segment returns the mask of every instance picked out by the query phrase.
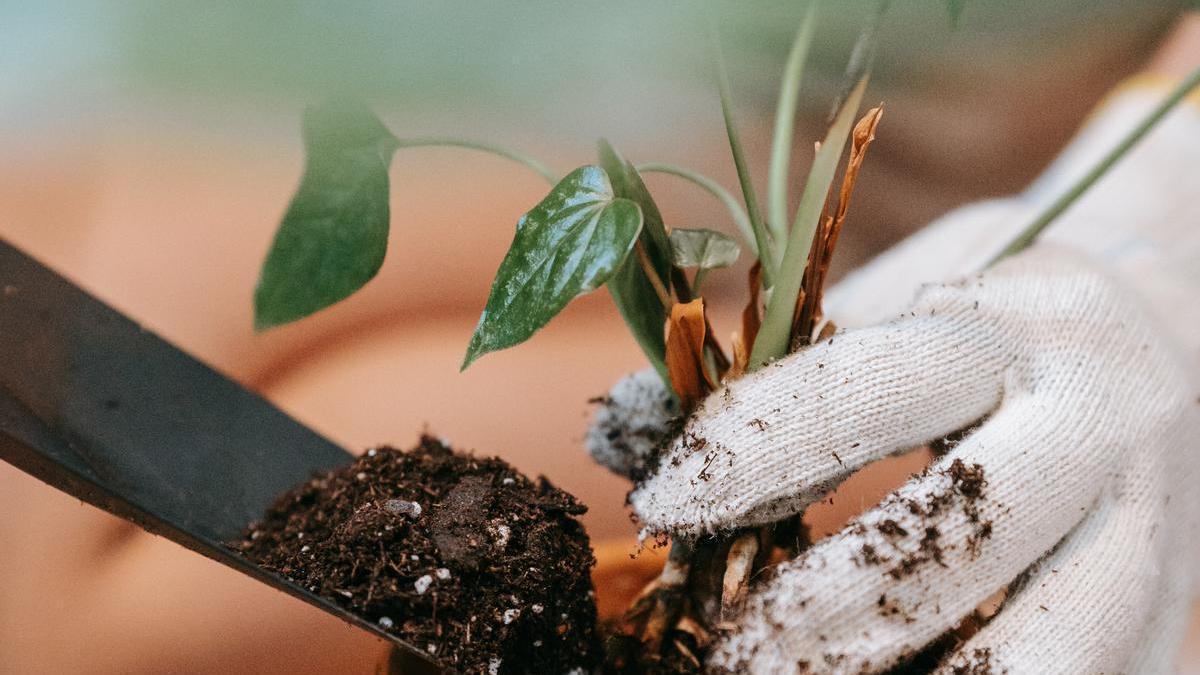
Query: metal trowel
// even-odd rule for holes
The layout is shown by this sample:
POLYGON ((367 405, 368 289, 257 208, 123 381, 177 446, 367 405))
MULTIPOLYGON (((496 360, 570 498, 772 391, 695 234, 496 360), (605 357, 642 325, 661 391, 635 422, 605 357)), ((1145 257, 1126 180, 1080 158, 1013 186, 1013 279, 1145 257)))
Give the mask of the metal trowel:
POLYGON ((291 595, 393 643, 392 672, 438 672, 442 669, 424 652, 387 633, 378 626, 245 559, 224 544, 238 540, 248 523, 260 517, 277 496, 318 472, 349 464, 351 455, 244 388, 146 330, 11 245, 0 240, 0 458, 56 488, 291 595))

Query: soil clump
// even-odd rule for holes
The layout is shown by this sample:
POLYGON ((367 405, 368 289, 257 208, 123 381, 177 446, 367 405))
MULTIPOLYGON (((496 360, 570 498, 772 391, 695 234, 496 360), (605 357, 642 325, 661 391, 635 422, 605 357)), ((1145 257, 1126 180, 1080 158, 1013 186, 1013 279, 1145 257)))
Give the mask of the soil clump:
POLYGON ((499 458, 483 458, 457 452, 429 436, 408 452, 386 447, 372 449, 347 467, 319 475, 280 497, 260 521, 252 524, 235 547, 251 560, 378 624, 381 628, 425 650, 445 666, 464 673, 566 673, 579 668, 589 672, 600 657, 591 569, 596 562, 582 526, 575 518, 587 508, 543 478, 532 482, 499 458))

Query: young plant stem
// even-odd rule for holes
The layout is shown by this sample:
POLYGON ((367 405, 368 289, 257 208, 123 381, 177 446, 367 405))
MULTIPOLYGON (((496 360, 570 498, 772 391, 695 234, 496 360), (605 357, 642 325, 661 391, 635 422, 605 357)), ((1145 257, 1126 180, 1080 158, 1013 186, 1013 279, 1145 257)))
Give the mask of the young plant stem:
POLYGON ((671 284, 678 302, 685 303, 692 301, 697 294, 694 293, 683 270, 672 265, 670 272, 671 284))
POLYGON ((697 268, 692 281, 692 286, 693 290, 696 294, 700 294, 702 283, 708 272, 708 268, 697 268))
POLYGON ((721 202, 726 208, 748 247, 757 257, 758 251, 754 230, 745 211, 733 195, 720 185, 710 178, 699 173, 676 165, 665 163, 646 163, 636 166, 639 173, 661 173, 675 176, 691 182, 708 192, 721 202))
POLYGON ((784 71, 776 112, 768 177, 768 226, 777 242, 784 242, 787 236, 788 204, 788 190, 787 186, 792 150, 793 135, 800 83, 815 29, 818 1, 812 0, 794 39, 784 71))
POLYGON ((658 275, 640 238, 635 244, 634 250, 638 260, 639 264, 659 299, 665 309, 669 311, 673 304, 673 300, 669 292, 658 275))
POLYGON ((830 110, 829 117, 831 123, 859 81, 866 77, 869 72, 877 50, 879 28, 890 4, 890 0, 879 0, 874 12, 868 17, 856 40, 845 72, 843 88, 830 110))
POLYGON ((993 258, 984 267, 990 267, 1005 258, 1023 250, 1032 244, 1041 233, 1059 216, 1069 208, 1118 162, 1181 101, 1200 85, 1200 66, 1194 70, 1153 110, 1094 166, 1043 211, 993 258))
POLYGON ((717 75, 717 81, 722 113, 730 147, 755 241, 758 256, 762 264, 764 284, 768 287, 773 286, 777 263, 770 235, 762 221, 756 194, 733 117, 731 89, 721 47, 719 35, 714 22, 710 27, 717 75))
POLYGON ((542 162, 527 154, 498 145, 484 142, 448 137, 420 137, 396 139, 395 144, 398 149, 405 148, 434 147, 456 147, 474 150, 491 154, 508 159, 523 165, 537 173, 552 186, 556 185, 559 179, 555 172, 542 162))
POLYGON ((865 74, 844 103, 815 156, 789 236, 778 279, 767 306, 762 325, 752 348, 748 368, 754 370, 771 361, 788 354, 797 298, 803 279, 804 269, 834 176, 850 132, 868 80, 865 74))

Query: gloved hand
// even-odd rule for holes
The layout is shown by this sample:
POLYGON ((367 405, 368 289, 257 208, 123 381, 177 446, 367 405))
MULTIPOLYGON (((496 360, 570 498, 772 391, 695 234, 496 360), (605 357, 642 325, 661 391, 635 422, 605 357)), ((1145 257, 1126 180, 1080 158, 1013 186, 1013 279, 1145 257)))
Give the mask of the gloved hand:
POLYGON ((981 274, 970 274, 1039 209, 1144 114, 1160 94, 1134 91, 1110 103, 1043 179, 1021 197, 960 210, 896 248, 830 293, 831 314, 840 325, 856 327, 733 383, 707 399, 654 474, 634 491, 630 501, 649 528, 678 536, 767 523, 800 512, 864 463, 970 428, 963 441, 878 506, 790 563, 754 592, 735 632, 718 644, 708 665, 750 672, 879 672, 946 633, 988 596, 1018 580, 1000 613, 943 666, 945 673, 1167 673, 1187 623, 1200 557, 1200 313, 1200 207, 1200 113, 1181 109, 1051 229, 1044 243, 981 274), (897 319, 920 279, 950 279, 924 288, 897 319))

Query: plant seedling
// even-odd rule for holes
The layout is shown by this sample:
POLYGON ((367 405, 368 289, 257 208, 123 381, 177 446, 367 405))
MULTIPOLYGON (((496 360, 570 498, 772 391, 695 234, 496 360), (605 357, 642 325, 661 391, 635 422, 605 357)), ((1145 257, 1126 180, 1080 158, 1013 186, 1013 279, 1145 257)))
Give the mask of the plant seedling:
MULTIPOLYGON (((322 105, 305 113, 306 169, 264 264, 255 297, 255 326, 264 329, 300 319, 348 297, 375 276, 383 261, 388 232, 388 166, 397 149, 422 146, 453 146, 500 155, 539 173, 551 186, 547 196, 520 218, 462 362, 463 370, 486 354, 520 344, 546 325, 574 299, 605 286, 643 353, 687 413, 722 384, 833 333, 820 305, 829 267, 864 158, 883 114, 879 106, 860 116, 884 1, 863 30, 847 67, 846 86, 804 180, 797 207, 789 214, 788 186, 794 121, 806 57, 817 28, 817 2, 810 5, 797 30, 781 83, 768 176, 764 219, 733 116, 733 96, 714 27, 717 91, 741 191, 740 200, 711 179, 689 169, 665 163, 633 164, 601 139, 596 163, 579 167, 562 177, 534 158, 503 147, 461 139, 396 137, 365 107, 322 105), (727 212, 741 240, 712 230, 668 227, 641 175, 654 172, 674 175, 712 194, 727 212), (701 291, 710 271, 733 265, 744 246, 754 257, 740 332, 734 335, 730 357, 714 337, 701 291)), ((752 575, 778 546, 766 530, 698 542, 674 541, 663 574, 644 594, 626 617, 625 633, 636 647, 622 657, 641 665, 666 659, 699 667, 710 631, 737 614, 752 575), (687 634, 688 640, 667 640, 668 634, 687 634)), ((1200 81, 1198 70, 1151 117, 1004 251, 1003 256, 1024 247, 1200 81)), ((954 22, 962 12, 963 0, 949 1, 954 22)))

